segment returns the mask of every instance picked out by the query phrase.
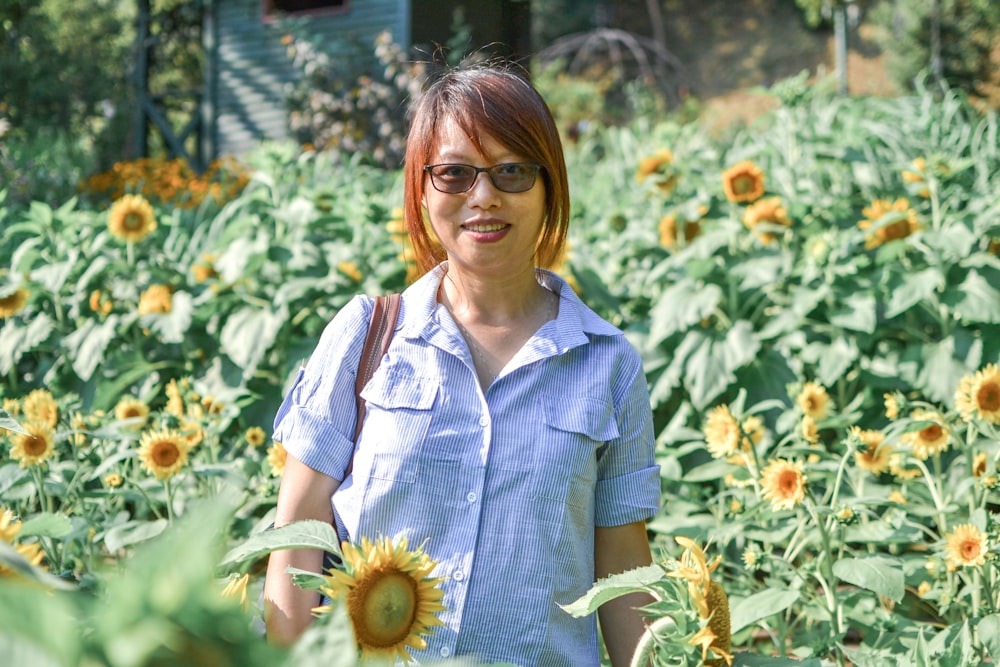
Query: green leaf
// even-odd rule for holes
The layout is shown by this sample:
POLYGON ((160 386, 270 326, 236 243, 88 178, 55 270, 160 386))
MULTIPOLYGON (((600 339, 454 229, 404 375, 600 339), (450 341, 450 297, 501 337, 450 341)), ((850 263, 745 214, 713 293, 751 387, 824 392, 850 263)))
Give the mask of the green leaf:
POLYGON ((876 300, 872 294, 851 294, 843 300, 839 306, 830 312, 829 319, 832 324, 846 329, 870 334, 875 331, 876 323, 876 300))
POLYGON ((167 528, 168 524, 166 520, 160 519, 152 521, 131 521, 111 528, 104 536, 105 545, 109 552, 113 553, 124 547, 149 540, 159 535, 167 528))
POLYGON ((684 360, 681 374, 692 403, 697 409, 702 410, 731 385, 736 379, 735 371, 754 359, 760 347, 749 322, 741 320, 734 323, 722 340, 713 333, 697 330, 690 330, 677 351, 677 358, 684 360))
POLYGON ((991 614, 980 619, 976 626, 977 634, 980 640, 987 649, 995 664, 1000 658, 1000 614, 991 614))
MULTIPOLYGON (((1000 323, 1000 292, 991 285, 990 280, 978 271, 970 270, 966 278, 960 286, 949 290, 943 301, 954 308, 956 313, 964 320, 968 322, 993 324, 1000 323)), ((992 284, 997 284, 1000 279, 1000 275, 993 275, 992 284)))
POLYGON ((32 536, 56 538, 60 538, 64 537, 72 532, 72 525, 69 517, 59 514, 45 512, 33 516, 29 519, 23 522, 19 535, 22 537, 32 536))
POLYGON ((606 602, 631 593, 645 591, 648 586, 658 581, 665 576, 663 569, 657 565, 649 565, 606 577, 598 581, 582 596, 576 600, 566 605, 559 605, 563 610, 575 617, 581 617, 592 613, 606 602))
POLYGON ((904 576, 901 563, 898 559, 880 556, 869 556, 860 558, 843 558, 833 564, 833 573, 842 580, 898 602, 902 600, 904 593, 904 576))
POLYGON ((252 374, 274 341, 276 336, 287 316, 283 307, 276 313, 256 308, 246 307, 229 316, 222 330, 220 340, 222 351, 238 366, 242 368, 245 376, 252 374))
POLYGON ((686 329, 704 319, 714 311, 721 297, 721 288, 713 283, 700 288, 695 282, 690 280, 682 280, 668 287, 660 296, 650 312, 650 344, 658 344, 675 333, 686 329))
POLYGON ((28 434, 11 415, 1 408, 0 409, 0 429, 1 429, 21 434, 28 434))
POLYGON ((192 296, 188 292, 182 291, 173 292, 170 313, 164 314, 154 314, 146 315, 140 318, 140 322, 158 335, 164 343, 179 343, 183 342, 192 322, 194 309, 192 296))
POLYGON ((60 590, 71 590, 75 588, 72 584, 38 567, 33 566, 14 546, 0 539, 0 564, 12 571, 14 575, 40 585, 45 588, 60 590))
POLYGON ((67 351, 67 355, 72 361, 73 369, 81 380, 87 381, 92 377, 94 372, 104 359, 105 352, 109 343, 116 337, 116 329, 119 319, 117 315, 111 315, 101 323, 93 319, 87 321, 78 329, 64 338, 63 345, 67 351))
POLYGON ((235 567, 247 561, 255 560, 276 550, 293 549, 319 549, 336 554, 340 554, 340 540, 334 527, 325 521, 307 520, 292 523, 282 527, 264 531, 252 535, 241 544, 229 551, 222 559, 219 565, 222 569, 235 567))
POLYGON ((796 602, 799 598, 799 592, 794 590, 770 588, 745 598, 731 603, 731 632, 735 633, 752 624, 769 616, 782 612, 796 602))
POLYGON ((26 327, 17 325, 14 320, 8 321, 0 331, 0 374, 6 375, 13 369, 23 354, 33 349, 38 345, 46 340, 55 328, 52 319, 44 313, 34 315, 26 327))
POLYGON ((911 274, 896 274, 890 288, 890 293, 885 305, 885 314, 886 318, 892 318, 905 312, 922 301, 930 300, 938 286, 944 282, 940 271, 935 268, 930 268, 911 274))

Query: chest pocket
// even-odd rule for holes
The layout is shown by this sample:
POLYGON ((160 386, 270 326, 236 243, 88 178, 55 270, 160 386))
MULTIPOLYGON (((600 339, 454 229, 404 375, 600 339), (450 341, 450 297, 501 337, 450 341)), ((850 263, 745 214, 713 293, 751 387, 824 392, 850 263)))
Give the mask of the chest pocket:
POLYGON ((411 481, 415 479, 421 448, 429 428, 439 388, 438 382, 432 379, 417 377, 387 369, 380 369, 360 394, 366 402, 366 415, 355 458, 355 471, 377 478, 411 481))
POLYGON ((538 478, 535 488, 538 496, 582 507, 588 506, 592 501, 597 472, 597 451, 605 443, 618 437, 619 433, 612 403, 602 399, 586 397, 561 398, 547 397, 542 402, 543 430, 536 449, 534 470, 538 478))

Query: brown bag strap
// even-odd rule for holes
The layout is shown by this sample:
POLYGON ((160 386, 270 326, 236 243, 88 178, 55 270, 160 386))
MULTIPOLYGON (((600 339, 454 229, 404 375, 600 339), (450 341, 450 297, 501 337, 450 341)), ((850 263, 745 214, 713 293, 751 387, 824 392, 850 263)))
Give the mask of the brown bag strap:
MULTIPOLYGON (((388 348, 393 336, 400 308, 401 294, 396 293, 386 296, 376 296, 368 331, 360 359, 356 381, 355 392, 357 411, 356 427, 353 441, 356 446, 362 427, 366 411, 365 400, 360 396, 363 389, 373 376, 388 348)), ((353 467, 353 453, 345 474, 350 474, 353 467)))

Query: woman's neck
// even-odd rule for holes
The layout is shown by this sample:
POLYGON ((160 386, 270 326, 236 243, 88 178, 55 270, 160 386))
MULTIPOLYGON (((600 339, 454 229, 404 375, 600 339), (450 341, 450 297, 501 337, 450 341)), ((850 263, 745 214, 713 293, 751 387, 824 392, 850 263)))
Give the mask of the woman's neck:
POLYGON ((553 295, 538 283, 534 268, 498 277, 482 276, 464 271, 450 264, 439 289, 439 299, 454 316, 467 323, 476 323, 486 325, 506 325, 526 318, 533 319, 541 312, 548 312, 553 295))

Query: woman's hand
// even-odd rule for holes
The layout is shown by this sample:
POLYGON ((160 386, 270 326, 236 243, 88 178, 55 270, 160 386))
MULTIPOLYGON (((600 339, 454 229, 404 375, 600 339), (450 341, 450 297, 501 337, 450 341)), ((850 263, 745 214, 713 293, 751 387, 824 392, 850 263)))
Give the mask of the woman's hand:
MULTIPOLYGON (((643 593, 633 593, 610 601, 601 606, 598 612, 602 634, 613 667, 623 667, 632 664, 633 655, 645 628, 643 616, 637 609, 653 602, 653 597, 643 593)), ((595 577, 601 578, 651 564, 652 559, 644 521, 619 526, 595 528, 595 577)))
MULTIPOLYGON (((303 590, 294 585, 286 570, 289 566, 317 573, 321 572, 324 552, 314 549, 274 551, 270 554, 264 587, 265 619, 268 639, 277 644, 291 645, 313 621, 311 609, 319 604, 319 593, 303 590)), ((290 455, 286 461, 278 496, 275 528, 297 521, 311 519, 333 522, 331 497, 339 486, 338 481, 307 466, 290 455)))

